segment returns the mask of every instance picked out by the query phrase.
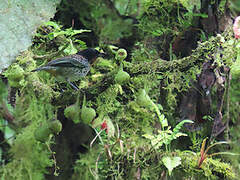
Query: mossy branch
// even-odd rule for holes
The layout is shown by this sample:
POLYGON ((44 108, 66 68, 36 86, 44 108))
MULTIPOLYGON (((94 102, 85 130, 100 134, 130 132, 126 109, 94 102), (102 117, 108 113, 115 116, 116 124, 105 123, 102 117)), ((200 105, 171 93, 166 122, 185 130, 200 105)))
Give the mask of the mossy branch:
MULTIPOLYGON (((102 93, 114 83, 115 83, 114 78, 115 78, 114 74, 116 74, 118 70, 118 69, 115 70, 111 72, 110 72, 104 76, 103 77, 102 79, 95 84, 83 89, 80 89, 79 99, 83 99, 84 93, 86 96, 86 101, 93 100, 94 97, 97 97, 97 95, 102 93)), ((76 100, 76 94, 78 94, 78 91, 72 92, 67 91, 62 93, 60 93, 62 94, 53 100, 55 105, 66 105, 66 101, 67 102, 70 104, 74 103, 76 100)))
MULTIPOLYGON (((132 64, 134 65, 128 67, 128 71, 133 75, 134 74, 142 74, 149 73, 149 71, 154 72, 156 73, 161 72, 171 71, 177 69, 181 71, 185 71, 189 69, 190 67, 202 64, 204 62, 210 60, 212 56, 211 55, 215 53, 217 50, 217 39, 213 39, 202 43, 199 43, 198 47, 194 50, 190 56, 175 60, 169 61, 168 61, 161 59, 154 60, 150 62, 143 62, 136 64, 132 64)), ((134 59, 137 61, 137 58, 134 59)))
MULTIPOLYGON (((177 70, 182 71, 186 71, 190 68, 197 65, 201 65, 203 62, 211 60, 214 58, 214 54, 218 51, 218 45, 219 41, 217 37, 214 37, 207 41, 199 43, 197 48, 194 50, 190 56, 175 60, 168 61, 161 59, 154 60, 149 62, 138 61, 141 63, 130 63, 125 67, 127 72, 133 77, 142 74, 148 74, 149 72, 153 73, 159 73, 169 71, 177 70)), ((87 101, 88 100, 92 100, 99 94, 100 94, 113 84, 115 83, 114 79, 118 69, 116 69, 104 75, 103 78, 96 83, 84 89, 81 89, 82 92, 78 98, 82 99, 85 92, 87 101)), ((61 104, 64 102, 69 102, 74 103, 73 100, 76 94, 70 93, 67 97, 64 92, 59 98, 55 99, 55 104, 61 104)), ((137 61, 137 57, 133 57, 137 61)))

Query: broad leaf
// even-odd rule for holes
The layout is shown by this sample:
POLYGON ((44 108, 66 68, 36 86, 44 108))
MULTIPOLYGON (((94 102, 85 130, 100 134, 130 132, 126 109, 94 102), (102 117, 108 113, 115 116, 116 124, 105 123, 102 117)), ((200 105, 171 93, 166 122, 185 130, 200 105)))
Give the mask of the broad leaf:
POLYGON ((179 157, 172 157, 166 156, 162 158, 163 163, 168 170, 169 174, 170 176, 171 174, 173 169, 181 164, 181 158, 179 157))

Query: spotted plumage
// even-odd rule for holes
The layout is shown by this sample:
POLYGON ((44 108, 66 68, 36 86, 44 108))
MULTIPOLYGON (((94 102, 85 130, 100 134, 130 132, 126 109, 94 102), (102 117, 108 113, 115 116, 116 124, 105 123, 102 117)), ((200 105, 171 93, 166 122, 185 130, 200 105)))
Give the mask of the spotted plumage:
POLYGON ((66 81, 70 83, 70 85, 74 87, 74 89, 78 89, 70 82, 72 81, 76 81, 87 75, 90 69, 91 64, 93 64, 97 57, 103 55, 103 54, 96 50, 91 48, 81 51, 80 50, 77 54, 59 58, 56 59, 51 61, 45 65, 42 66, 32 71, 32 72, 39 71, 43 70, 48 72, 55 76, 58 81, 66 81))

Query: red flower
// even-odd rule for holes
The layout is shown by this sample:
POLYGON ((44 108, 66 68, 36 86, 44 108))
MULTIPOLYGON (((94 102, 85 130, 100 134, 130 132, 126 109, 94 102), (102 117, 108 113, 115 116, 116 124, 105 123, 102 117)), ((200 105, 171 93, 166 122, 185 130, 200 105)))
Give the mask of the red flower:
POLYGON ((239 39, 240 37, 240 16, 238 16, 235 20, 233 27, 234 34, 236 39, 239 39))
POLYGON ((105 120, 101 125, 101 130, 105 130, 106 132, 107 133, 108 133, 108 129, 107 122, 105 120))

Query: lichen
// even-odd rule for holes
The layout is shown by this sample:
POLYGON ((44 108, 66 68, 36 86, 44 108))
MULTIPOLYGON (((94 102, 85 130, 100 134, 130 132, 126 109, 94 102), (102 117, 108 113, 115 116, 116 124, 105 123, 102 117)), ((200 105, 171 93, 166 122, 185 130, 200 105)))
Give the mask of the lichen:
POLYGON ((1 29, 0 36, 1 40, 0 55, 1 53, 0 62, 0 73, 5 68, 6 68, 14 61, 16 56, 22 51, 26 50, 32 44, 31 40, 32 38, 32 34, 36 29, 38 27, 44 22, 54 15, 57 3, 59 3, 59 0, 55 0, 47 1, 43 0, 35 1, 24 1, 26 0, 20 1, 12 0, 10 1, 1 1, 0 4, 1 8, 0 12, 0 19, 1 23, 0 28, 1 29))

